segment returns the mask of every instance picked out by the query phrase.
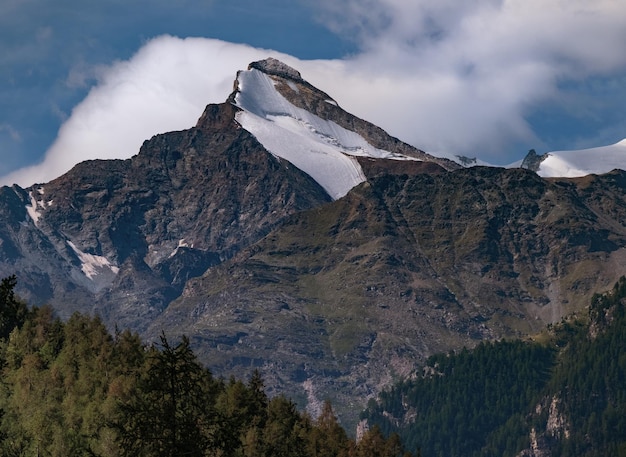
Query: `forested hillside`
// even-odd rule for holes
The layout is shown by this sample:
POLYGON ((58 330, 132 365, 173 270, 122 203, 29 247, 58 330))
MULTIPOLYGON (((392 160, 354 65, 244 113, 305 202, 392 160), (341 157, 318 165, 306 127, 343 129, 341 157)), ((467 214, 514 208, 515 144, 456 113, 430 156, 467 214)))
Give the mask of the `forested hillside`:
POLYGON ((473 350, 433 356, 428 360, 423 372, 414 378, 398 384, 372 401, 362 416, 370 425, 376 424, 385 432, 397 431, 408 448, 421 450, 423 457, 440 456, 626 456, 626 319, 625 315, 626 279, 622 278, 609 293, 594 296, 587 316, 578 316, 549 327, 546 333, 532 341, 505 341, 481 344, 473 350))
POLYGON ((330 403, 326 403, 319 418, 312 418, 298 410, 292 401, 282 396, 267 398, 259 372, 252 372, 248 381, 218 379, 198 363, 187 338, 183 337, 175 345, 163 337, 159 345, 146 346, 134 333, 126 331, 110 335, 100 319, 75 314, 66 322, 59 321, 48 306, 30 309, 13 294, 16 277, 8 277, 0 283, 0 456, 190 456, 321 457, 328 456, 363 457, 388 457, 411 456, 403 448, 397 435, 385 438, 377 427, 369 430, 357 444, 337 422, 330 403))

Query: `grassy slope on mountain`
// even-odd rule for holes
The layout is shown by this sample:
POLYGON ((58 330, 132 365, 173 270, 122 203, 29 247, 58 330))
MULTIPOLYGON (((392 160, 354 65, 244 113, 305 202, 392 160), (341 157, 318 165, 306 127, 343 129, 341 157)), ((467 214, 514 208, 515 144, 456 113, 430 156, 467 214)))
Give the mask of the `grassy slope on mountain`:
POLYGON ((165 328, 172 334, 188 330, 203 360, 211 361, 217 371, 244 373, 254 367, 262 369, 271 388, 285 388, 301 402, 342 395, 339 409, 365 399, 395 378, 407 375, 418 362, 434 353, 476 344, 483 339, 529 335, 572 310, 581 309, 595 291, 615 281, 623 263, 624 229, 624 188, 620 174, 583 181, 547 181, 526 170, 475 168, 448 173, 377 177, 352 190, 344 199, 293 216, 258 243, 229 262, 189 282, 182 296, 152 326, 153 336, 165 328))

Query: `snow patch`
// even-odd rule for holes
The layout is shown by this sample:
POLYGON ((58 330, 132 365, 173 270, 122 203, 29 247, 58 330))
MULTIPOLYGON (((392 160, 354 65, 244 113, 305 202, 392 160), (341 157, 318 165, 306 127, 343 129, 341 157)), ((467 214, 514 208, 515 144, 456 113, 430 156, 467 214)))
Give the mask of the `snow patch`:
MULTIPOLYGON (((44 206, 42 203, 38 202, 32 192, 29 192, 30 201, 30 205, 26 205, 26 210, 28 214, 33 221, 36 226, 38 225, 38 222, 42 214, 38 209, 41 205, 42 209, 44 206)), ((43 195, 43 188, 40 188, 39 193, 43 195)))
POLYGON ((287 81, 288 86, 296 93, 299 94, 300 91, 299 90, 298 86, 292 81, 287 81))
POLYGON ((470 157, 462 156, 452 153, 444 151, 427 151, 429 155, 439 158, 447 159, 452 161, 466 168, 477 166, 498 167, 498 165, 494 165, 490 163, 484 161, 479 158, 475 157, 470 157))
POLYGON ((180 239, 177 246, 172 252, 169 256, 169 258, 170 258, 174 257, 177 253, 179 249, 179 248, 184 247, 190 248, 189 247, 193 248, 193 243, 190 247, 189 242, 188 244, 184 238, 182 239, 180 239))
POLYGON ((75 253, 81 262, 81 269, 85 276, 94 283, 95 289, 99 290, 111 283, 119 271, 118 267, 112 264, 104 257, 83 252, 72 242, 68 240, 67 243, 75 253))
POLYGON ((236 105, 243 110, 236 115, 236 119, 242 127, 252 133, 263 146, 274 155, 290 162, 316 180, 328 193, 334 199, 341 198, 355 186, 367 180, 355 156, 404 160, 418 160, 410 157, 375 148, 361 136, 340 126, 335 122, 323 119, 292 104, 275 89, 276 82, 266 74, 254 69, 239 73, 238 80, 239 91, 235 99, 236 105))
POLYGON ((279 122, 274 122, 245 111, 237 114, 237 121, 247 130, 251 132, 266 149, 276 156, 289 161, 317 181, 333 199, 341 198, 355 186, 366 180, 365 176, 357 160, 340 152, 334 147, 308 136, 297 133, 285 128, 290 122, 286 118, 279 122))
MULTIPOLYGON (((568 178, 585 176, 591 174, 604 174, 616 169, 626 170, 626 139, 611 145, 580 150, 555 151, 547 153, 545 158, 540 165, 537 174, 543 177, 563 177, 568 178)), ((499 166, 477 159, 472 164, 463 158, 447 152, 436 152, 428 151, 431 155, 452 160, 466 167, 471 166, 482 166, 497 167, 499 166)), ((502 167, 506 168, 520 168, 524 160, 519 160, 502 167)))

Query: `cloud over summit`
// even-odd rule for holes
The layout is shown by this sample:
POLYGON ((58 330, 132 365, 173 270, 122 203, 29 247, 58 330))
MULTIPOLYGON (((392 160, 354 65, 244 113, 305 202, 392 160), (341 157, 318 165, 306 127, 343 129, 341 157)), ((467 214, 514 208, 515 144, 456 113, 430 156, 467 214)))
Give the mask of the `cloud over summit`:
POLYGON ((626 42, 626 5, 617 0, 523 0, 458 2, 453 0, 423 0, 415 3, 398 0, 359 1, 355 0, 324 1, 330 26, 340 31, 341 23, 333 20, 341 10, 347 11, 348 30, 355 30, 363 52, 352 61, 363 73, 374 67, 381 86, 391 80, 397 90, 406 94, 405 105, 413 105, 413 111, 406 111, 411 120, 398 119, 385 125, 384 116, 370 106, 363 112, 372 112, 371 119, 387 127, 406 124, 395 133, 423 148, 448 150, 465 154, 485 154, 494 160, 511 152, 502 149, 513 142, 538 144, 540 140, 525 117, 543 103, 558 101, 562 84, 599 75, 611 77, 626 70, 626 57, 619 44, 626 42))
MULTIPOLYGON (((582 84, 589 78, 602 78, 607 88, 626 74, 626 56, 622 48, 626 40, 626 7, 621 0, 477 0, 465 3, 454 0, 321 0, 316 17, 333 32, 352 36, 360 52, 338 60, 303 61, 278 52, 211 39, 162 36, 150 40, 128 60, 113 63, 81 79, 81 74, 72 74, 75 85, 95 75, 98 81, 62 126, 43 163, 2 178, 0 183, 28 185, 53 179, 78 162, 93 158, 127 158, 137 153, 142 142, 157 133, 192 127, 207 103, 222 103, 230 92, 235 74, 253 60, 274 56, 297 68, 305 79, 333 96, 344 109, 375 123, 401 139, 426 150, 477 156, 495 163, 508 163, 520 157, 528 148, 543 144, 543 138, 528 117, 544 109, 566 109, 579 94, 565 91, 564 86, 582 84)), ((611 101, 626 97, 624 87, 614 84, 615 97, 606 97, 604 106, 588 106, 596 117, 611 107, 611 101)), ((611 121, 626 126, 623 117, 611 121)))
POLYGON ((129 61, 119 61, 106 68, 100 68, 96 73, 98 80, 85 99, 75 107, 67 120, 61 127, 55 141, 49 149, 42 163, 20 170, 2 179, 5 184, 15 182, 21 185, 29 185, 48 181, 66 172, 78 162, 91 159, 125 159, 137 154, 143 141, 158 133, 189 128, 195 124, 208 102, 223 102, 232 89, 234 76, 242 61, 255 60, 269 52, 242 45, 237 45, 216 40, 197 38, 182 39, 169 36, 162 36, 149 41, 129 61))

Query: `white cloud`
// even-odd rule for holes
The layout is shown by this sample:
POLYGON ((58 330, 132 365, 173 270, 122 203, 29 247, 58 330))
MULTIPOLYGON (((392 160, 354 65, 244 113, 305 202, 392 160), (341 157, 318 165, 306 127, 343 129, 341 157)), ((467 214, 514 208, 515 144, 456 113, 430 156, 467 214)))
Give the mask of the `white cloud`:
POLYGON ((194 125, 208 102, 223 102, 232 89, 235 74, 242 64, 266 56, 269 52, 241 45, 237 45, 214 40, 190 38, 185 40, 168 36, 162 36, 150 41, 134 56, 128 61, 117 62, 109 67, 98 71, 99 81, 82 102, 74 108, 70 116, 60 129, 57 138, 46 154, 42 163, 19 170, 1 179, 4 184, 17 183, 24 186, 46 182, 66 172, 77 163, 89 159, 105 159, 128 158, 137 153, 143 141, 158 133, 188 128, 194 125))
POLYGON ((515 142, 526 142, 534 147, 540 142, 524 117, 540 104, 559 100, 559 82, 583 80, 591 76, 623 77, 626 66, 623 44, 626 40, 626 8, 622 0, 476 0, 468 3, 455 0, 321 0, 320 18, 334 31, 354 34, 362 52, 336 61, 301 61, 279 53, 208 39, 181 39, 165 36, 151 40, 129 60, 96 70, 80 68, 68 80, 79 85, 89 78, 98 77, 98 84, 74 110, 60 130, 43 163, 0 179, 0 183, 17 182, 22 185, 48 181, 80 161, 92 158, 128 158, 137 152, 142 142, 156 133, 192 127, 206 104, 225 101, 236 73, 250 62, 272 55, 299 69, 305 79, 331 95, 347 110, 381 126, 392 134, 423 149, 467 154, 501 164, 510 158, 511 151, 502 151, 515 142))
MULTIPOLYGON (((626 42, 626 5, 620 0, 482 0, 467 2, 452 0, 425 0, 408 2, 401 0, 327 0, 329 27, 356 33, 364 51, 351 62, 363 78, 375 67, 374 84, 367 97, 348 96, 357 101, 357 110, 405 140, 428 150, 446 150, 468 154, 483 154, 495 159, 503 155, 502 147, 517 140, 534 144, 538 141, 524 117, 540 103, 557 99, 559 82, 626 71, 626 56, 620 44, 626 42), (395 112, 390 104, 399 107, 395 112)), ((359 88, 360 84, 350 84, 347 88, 359 88)))

